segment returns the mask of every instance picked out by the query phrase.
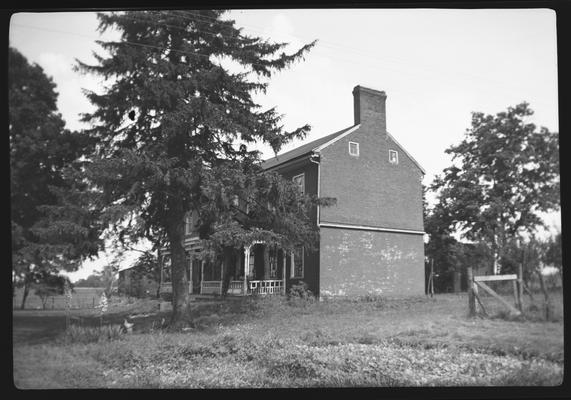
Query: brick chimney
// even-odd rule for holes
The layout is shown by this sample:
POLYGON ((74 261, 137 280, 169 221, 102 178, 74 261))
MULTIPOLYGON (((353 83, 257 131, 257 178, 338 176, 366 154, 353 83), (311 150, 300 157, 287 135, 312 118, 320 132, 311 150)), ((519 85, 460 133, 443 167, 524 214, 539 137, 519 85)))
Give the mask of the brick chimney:
POLYGON ((367 88, 359 85, 354 87, 353 91, 354 101, 354 118, 355 124, 370 125, 383 132, 386 132, 386 96, 385 92, 367 88))

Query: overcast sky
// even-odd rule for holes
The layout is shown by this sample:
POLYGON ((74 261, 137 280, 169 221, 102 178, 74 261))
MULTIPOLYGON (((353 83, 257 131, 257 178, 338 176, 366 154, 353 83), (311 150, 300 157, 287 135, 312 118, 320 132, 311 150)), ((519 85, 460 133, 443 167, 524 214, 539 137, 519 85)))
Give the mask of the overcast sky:
MULTIPOLYGON (((232 10, 224 18, 232 18, 248 34, 291 43, 292 50, 318 38, 318 43, 303 61, 273 76, 267 94, 255 98, 265 108, 276 106, 284 116, 284 127, 290 130, 309 122, 313 129, 306 140, 312 140, 353 125, 353 86, 360 85, 387 93, 387 129, 426 170, 425 184, 430 184, 434 177, 450 164, 450 159, 443 150, 461 141, 469 125, 472 110, 494 114, 526 100, 535 112, 532 122, 558 132, 556 20, 554 11, 546 9, 433 10, 427 9, 387 9, 309 10, 232 10)), ((59 95, 58 107, 70 129, 81 129, 78 113, 93 110, 81 92, 82 87, 98 91, 98 80, 73 71, 74 60, 93 61, 92 51, 101 52, 95 40, 100 39, 95 12, 59 12, 55 13, 22 13, 13 15, 10 26, 9 44, 17 49, 31 62, 39 64, 55 81, 59 95)), ((560 229, 560 214, 552 214, 547 219, 554 229, 560 229)), ((97 263, 88 263, 73 278, 84 277, 97 263)), ((273 154, 269 148, 261 147, 266 158, 273 154)), ((285 147, 284 152, 300 143, 295 142, 285 147)), ((104 38, 114 37, 109 32, 104 38)))

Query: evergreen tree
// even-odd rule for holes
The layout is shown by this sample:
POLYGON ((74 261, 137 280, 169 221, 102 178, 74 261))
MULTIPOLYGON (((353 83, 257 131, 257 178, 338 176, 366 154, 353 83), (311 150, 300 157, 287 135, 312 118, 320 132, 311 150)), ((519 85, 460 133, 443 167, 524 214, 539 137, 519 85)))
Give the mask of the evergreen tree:
POLYGON ((87 136, 65 129, 65 123, 57 111, 55 85, 51 78, 47 77, 40 66, 30 64, 23 55, 13 48, 9 48, 9 119, 12 258, 14 283, 25 288, 20 308, 24 308, 31 283, 36 281, 38 276, 50 276, 63 268, 70 270, 77 269, 85 256, 97 254, 98 245, 96 231, 88 228, 95 223, 89 210, 77 205, 82 195, 75 199, 72 206, 68 199, 84 190, 84 183, 74 179, 81 168, 80 157, 89 151, 91 141, 87 136))
POLYGON ((222 19, 224 11, 215 10, 181 11, 135 11, 98 14, 101 32, 111 28, 120 31, 121 39, 115 42, 99 42, 109 56, 96 55, 97 65, 89 65, 78 61, 78 69, 84 72, 97 74, 109 80, 103 93, 88 92, 87 97, 97 107, 95 112, 85 115, 84 120, 93 124, 88 133, 98 140, 98 153, 86 176, 102 190, 103 221, 112 225, 125 241, 145 236, 157 243, 166 243, 170 249, 173 290, 172 324, 178 322, 188 304, 187 278, 185 274, 184 229, 185 216, 192 212, 198 212, 201 237, 206 239, 216 231, 215 226, 225 226, 227 233, 238 226, 223 216, 230 214, 211 209, 218 206, 223 210, 228 201, 251 186, 221 184, 218 179, 223 175, 231 181, 246 182, 245 177, 259 172, 259 153, 248 149, 247 145, 260 142, 269 144, 277 152, 283 144, 294 138, 303 138, 309 129, 307 125, 286 133, 280 124, 281 117, 274 109, 264 110, 252 100, 252 93, 265 91, 272 73, 282 70, 301 58, 315 43, 307 44, 293 54, 284 54, 285 43, 272 43, 260 38, 243 35, 232 20, 222 19), (243 72, 232 73, 221 65, 221 58, 233 61, 243 72))
POLYGON ((562 261, 562 251, 561 232, 558 232, 555 236, 549 239, 546 244, 546 248, 544 257, 543 262, 547 265, 555 266, 559 271, 561 275, 563 266, 562 261))
POLYGON ((534 113, 525 102, 493 116, 480 113, 472 113, 472 127, 467 130, 465 138, 461 143, 446 150, 458 164, 444 170, 444 175, 435 179, 432 189, 438 191, 440 206, 447 214, 450 224, 463 232, 468 239, 476 241, 484 240, 491 249, 493 271, 497 273, 503 250, 509 239, 519 236, 523 232, 532 233, 537 227, 545 225, 538 213, 558 209, 560 203, 559 182, 559 160, 558 135, 543 127, 538 130, 535 125, 525 120, 534 113))

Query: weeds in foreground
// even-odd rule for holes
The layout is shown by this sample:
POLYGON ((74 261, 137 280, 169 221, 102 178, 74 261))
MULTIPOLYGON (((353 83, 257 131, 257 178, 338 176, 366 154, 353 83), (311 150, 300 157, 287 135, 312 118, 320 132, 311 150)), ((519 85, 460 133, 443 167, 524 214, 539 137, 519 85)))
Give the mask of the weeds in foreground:
MULTIPOLYGON (((22 381, 30 376, 39 376, 42 367, 35 367, 29 359, 46 360, 55 358, 50 356, 66 351, 78 373, 88 369, 81 364, 88 361, 90 369, 100 371, 96 381, 88 381, 91 387, 148 388, 326 387, 506 385, 558 385, 562 378, 562 348, 553 337, 559 334, 558 325, 549 324, 544 332, 549 344, 533 342, 544 324, 505 322, 501 320, 467 320, 463 318, 465 303, 459 305, 456 297, 435 303, 419 304, 422 309, 403 312, 393 310, 397 303, 380 298, 371 298, 360 301, 300 302, 284 296, 261 297, 223 303, 202 304, 193 310, 194 328, 171 332, 159 328, 151 333, 118 336, 119 341, 103 334, 78 333, 74 339, 44 347, 20 347, 17 367, 22 381), (504 334, 495 341, 487 340, 500 330, 504 334), (530 338, 525 342, 514 338, 530 338), (455 314, 454 319, 443 315, 455 314)), ((64 374, 58 370, 51 374, 61 387, 85 387, 83 374, 60 379, 64 374)), ((403 306, 407 309, 421 300, 413 299, 403 306)), ((53 370, 62 367, 48 365, 53 370)))
POLYGON ((124 332, 123 326, 119 325, 86 326, 70 325, 59 339, 68 344, 79 343, 87 344, 85 343, 92 343, 116 340, 120 339, 124 332))

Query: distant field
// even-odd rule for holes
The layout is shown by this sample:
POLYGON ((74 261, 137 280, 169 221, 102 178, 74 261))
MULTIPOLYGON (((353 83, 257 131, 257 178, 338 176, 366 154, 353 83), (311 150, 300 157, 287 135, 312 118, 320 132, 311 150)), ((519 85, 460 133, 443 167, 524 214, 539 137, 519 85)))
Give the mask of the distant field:
MULTIPOLYGON (((103 288, 74 288, 75 293, 72 293, 72 298, 71 307, 75 309, 81 309, 92 308, 99 303, 100 297, 104 290, 103 288)), ((63 296, 55 296, 48 299, 46 306, 47 309, 66 309, 66 298, 63 296)), ((26 309, 42 309, 42 303, 40 298, 34 294, 33 290, 31 290, 26 301, 26 309)), ((16 289, 15 295, 13 298, 13 308, 19 309, 21 302, 23 293, 23 289, 16 289)))

